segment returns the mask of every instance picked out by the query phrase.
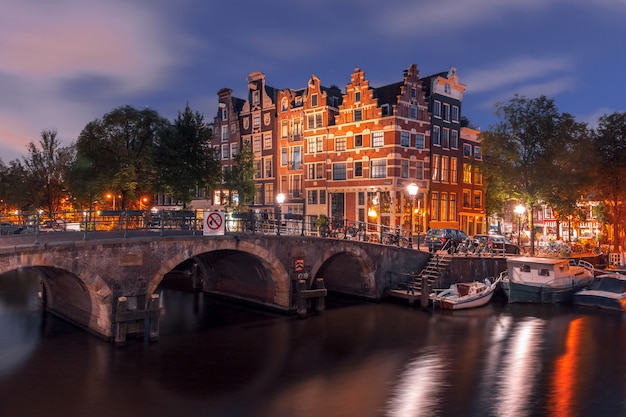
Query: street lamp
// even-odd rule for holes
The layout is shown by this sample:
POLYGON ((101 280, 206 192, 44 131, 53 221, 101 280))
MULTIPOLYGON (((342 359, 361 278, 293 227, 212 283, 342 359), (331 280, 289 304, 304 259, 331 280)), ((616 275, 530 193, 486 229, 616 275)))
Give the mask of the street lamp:
POLYGON ((521 218, 525 211, 525 207, 521 204, 519 204, 515 207, 514 212, 519 215, 518 216, 518 244, 520 247, 522 246, 521 241, 521 218))
POLYGON ((411 204, 410 221, 409 240, 408 247, 411 248, 414 246, 412 244, 413 240, 413 225, 414 205, 414 201, 416 196, 419 189, 419 187, 414 183, 412 183, 407 186, 407 190, 411 198, 411 204))
POLYGON ((282 205, 285 200, 285 196, 283 193, 279 193, 276 197, 276 200, 278 204, 277 209, 277 235, 281 236, 280 235, 281 219, 281 213, 282 205))

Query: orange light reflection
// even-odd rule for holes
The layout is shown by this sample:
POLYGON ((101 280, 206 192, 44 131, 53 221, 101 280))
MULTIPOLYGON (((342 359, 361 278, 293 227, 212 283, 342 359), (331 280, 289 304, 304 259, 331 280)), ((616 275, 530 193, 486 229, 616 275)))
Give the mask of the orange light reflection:
POLYGON ((565 353, 559 357, 556 361, 551 383, 552 387, 548 401, 549 415, 556 417, 567 417, 575 414, 576 408, 576 399, 575 392, 576 374, 582 339, 583 330, 585 323, 585 318, 577 318, 570 323, 566 337, 565 348, 565 353))

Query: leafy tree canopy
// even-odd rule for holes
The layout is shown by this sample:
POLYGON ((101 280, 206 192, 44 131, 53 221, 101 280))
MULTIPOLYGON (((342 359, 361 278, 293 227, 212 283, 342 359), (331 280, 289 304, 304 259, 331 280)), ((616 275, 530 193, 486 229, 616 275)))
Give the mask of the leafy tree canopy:
POLYGON ((196 194, 197 189, 213 190, 221 181, 221 167, 216 150, 211 147, 210 142, 212 133, 201 113, 192 111, 187 103, 184 111, 179 113, 171 128, 160 139, 155 150, 155 159, 158 169, 157 177, 160 189, 171 196, 176 201, 182 203, 184 209, 196 194))

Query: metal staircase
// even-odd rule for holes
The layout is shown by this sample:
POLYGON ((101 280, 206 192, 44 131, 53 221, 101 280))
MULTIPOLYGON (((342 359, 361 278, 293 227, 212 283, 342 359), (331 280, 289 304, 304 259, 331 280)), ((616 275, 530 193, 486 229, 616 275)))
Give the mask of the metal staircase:
POLYGON ((409 275, 409 280, 407 283, 407 292, 414 294, 421 294, 424 280, 427 284, 429 293, 433 286, 433 283, 439 279, 444 271, 448 268, 451 262, 452 255, 448 254, 447 250, 441 250, 432 255, 424 269, 418 274, 409 275))

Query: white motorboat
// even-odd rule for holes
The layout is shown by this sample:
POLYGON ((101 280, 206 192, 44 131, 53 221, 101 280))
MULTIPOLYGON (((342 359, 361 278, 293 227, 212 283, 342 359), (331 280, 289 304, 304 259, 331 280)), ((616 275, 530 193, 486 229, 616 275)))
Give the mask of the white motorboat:
POLYGON ((435 306, 439 306, 445 309, 454 310, 473 308, 486 305, 491 299, 498 284, 501 280, 502 274, 492 283, 488 277, 483 282, 477 281, 465 283, 461 282, 453 284, 447 289, 438 294, 433 297, 433 302, 435 306))

